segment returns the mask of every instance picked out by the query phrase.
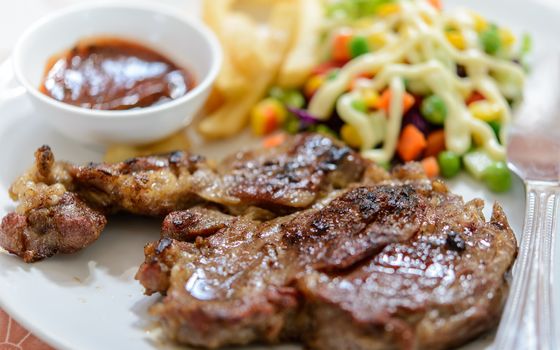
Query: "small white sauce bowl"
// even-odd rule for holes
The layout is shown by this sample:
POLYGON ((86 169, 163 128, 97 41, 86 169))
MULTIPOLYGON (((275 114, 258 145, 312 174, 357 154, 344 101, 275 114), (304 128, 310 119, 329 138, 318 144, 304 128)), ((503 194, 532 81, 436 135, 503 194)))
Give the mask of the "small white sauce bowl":
POLYGON ((66 136, 84 143, 103 145, 114 143, 140 144, 158 140, 173 133, 189 123, 208 97, 211 87, 219 72, 222 60, 220 45, 213 33, 199 20, 180 14, 179 10, 158 5, 129 3, 112 4, 93 4, 73 6, 47 16, 30 27, 21 37, 15 47, 13 55, 14 72, 18 81, 26 90, 38 114, 66 136), (55 100, 39 91, 49 57, 72 48, 80 39, 109 36, 132 40, 155 50, 192 74, 196 84, 186 95, 159 105, 128 110, 110 111, 81 108, 55 100))

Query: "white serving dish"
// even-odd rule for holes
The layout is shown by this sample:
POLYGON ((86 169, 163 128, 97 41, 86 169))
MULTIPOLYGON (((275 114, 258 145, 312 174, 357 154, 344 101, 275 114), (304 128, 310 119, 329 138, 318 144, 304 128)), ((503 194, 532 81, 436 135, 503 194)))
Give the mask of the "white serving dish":
POLYGON ((171 7, 153 4, 129 2, 77 5, 52 14, 38 21, 23 34, 16 45, 12 56, 14 72, 18 82, 24 87, 36 112, 59 131, 65 135, 82 143, 97 144, 126 143, 133 144, 151 142, 169 135, 189 123, 205 101, 221 66, 222 56, 219 44, 213 33, 199 20, 180 13, 171 7), (56 100, 45 95, 38 90, 43 77, 46 63, 51 56, 69 49, 81 39, 96 36, 112 36, 133 40, 156 50, 193 74, 197 85, 184 96, 160 105, 121 111, 108 111, 94 110, 73 106, 56 100))

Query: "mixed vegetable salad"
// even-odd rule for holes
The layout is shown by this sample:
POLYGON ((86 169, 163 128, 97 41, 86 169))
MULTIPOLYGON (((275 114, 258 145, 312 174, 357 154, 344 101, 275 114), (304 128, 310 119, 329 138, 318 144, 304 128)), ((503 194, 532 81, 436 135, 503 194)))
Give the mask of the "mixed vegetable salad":
POLYGON ((290 133, 305 131, 318 131, 336 136, 369 158, 386 167, 406 161, 420 161, 429 176, 451 178, 464 169, 496 192, 507 191, 511 184, 510 173, 505 163, 505 131, 511 118, 512 108, 521 100, 525 73, 525 60, 531 46, 530 37, 517 38, 509 29, 496 25, 468 9, 445 13, 439 0, 343 0, 327 3, 318 54, 322 58, 303 86, 295 88, 271 87, 267 97, 256 104, 251 113, 251 128, 255 135, 266 135, 280 129, 290 133))

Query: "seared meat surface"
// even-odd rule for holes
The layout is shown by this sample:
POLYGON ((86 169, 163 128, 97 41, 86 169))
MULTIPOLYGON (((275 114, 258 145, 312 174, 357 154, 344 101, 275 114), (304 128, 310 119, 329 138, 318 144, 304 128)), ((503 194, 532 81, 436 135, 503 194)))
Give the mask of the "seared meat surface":
POLYGON ((23 214, 15 213, 10 213, 3 218, 0 227, 0 246, 13 254, 20 256, 26 262, 34 262, 60 253, 64 254, 73 253, 93 243, 99 236, 106 224, 106 217, 89 207, 74 193, 65 192, 57 201, 36 207, 23 214))
MULTIPOLYGON (((243 152, 231 156, 219 165, 219 171, 222 175, 221 182, 227 196, 235 198, 245 205, 252 205, 271 209, 276 211, 282 208, 304 208, 316 201, 319 196, 333 189, 344 188, 350 183, 356 182, 361 180, 368 163, 350 148, 328 137, 318 134, 306 134, 296 136, 290 141, 276 148, 243 152)), ((218 199, 211 201, 223 202, 218 199)))
POLYGON ((417 164, 406 164, 389 174, 338 142, 316 133, 295 136, 279 148, 238 152, 217 165, 200 157, 181 152, 133 159, 122 163, 79 166, 56 161, 49 147, 41 147, 35 154, 35 165, 11 186, 10 195, 20 203, 15 212, 5 216, 0 226, 0 246, 30 262, 61 253, 72 253, 96 241, 107 221, 104 215, 119 212, 164 217, 161 240, 145 246, 145 261, 136 274, 148 294, 161 293, 165 297, 152 308, 169 337, 181 343, 207 348, 258 343, 300 342, 310 349, 443 349, 462 344, 497 324, 507 289, 506 275, 515 260, 517 243, 501 208, 497 204, 488 223, 483 216, 481 199, 465 203, 460 197, 449 193, 443 182, 427 180, 417 164))
POLYGON ((190 241, 195 239, 200 236, 201 237, 209 236, 226 227, 235 217, 223 213, 218 211, 201 207, 195 207, 190 210, 171 212, 164 220, 162 227, 162 237, 166 237, 182 241, 190 241))
POLYGON ((280 213, 308 206, 333 188, 342 188, 353 182, 360 181, 369 163, 348 147, 330 138, 317 134, 302 134, 294 137, 278 148, 245 151, 234 154, 215 167, 201 157, 178 152, 168 155, 139 158, 116 164, 91 164, 87 166, 73 168, 72 174, 78 193, 91 204, 110 212, 124 211, 141 215, 162 216, 172 211, 191 207, 195 204, 207 201, 227 206, 234 212, 243 212, 247 207, 256 206, 280 213))
POLYGON ((449 193, 442 183, 428 181, 410 166, 395 171, 398 180, 350 187, 325 204, 268 221, 257 221, 242 216, 236 217, 191 210, 171 214, 165 221, 162 239, 145 247, 146 260, 136 275, 149 294, 159 292, 166 296, 151 309, 169 337, 181 343, 208 348, 255 343, 301 342, 310 349, 442 349, 459 345, 493 327, 498 320, 507 289, 506 275, 516 256, 516 240, 500 207, 496 204, 490 221, 486 222, 482 213, 483 202, 478 199, 464 204, 460 197, 449 193))
POLYGON ((37 151, 35 165, 14 183, 11 189, 12 198, 20 203, 17 211, 19 223, 26 222, 26 232, 37 229, 38 225, 29 220, 38 220, 37 215, 30 215, 41 208, 41 216, 46 215, 46 208, 51 212, 42 222, 63 208, 55 206, 65 193, 65 209, 72 203, 76 214, 64 216, 85 219, 89 217, 88 230, 83 230, 79 248, 75 239, 73 249, 68 249, 62 239, 51 239, 52 236, 67 237, 69 233, 60 231, 61 227, 49 224, 48 228, 34 234, 23 234, 23 228, 16 232, 8 223, 15 220, 12 214, 0 230, 0 246, 19 255, 25 254, 15 249, 15 242, 25 239, 26 245, 44 253, 34 255, 33 261, 60 252, 70 252, 86 246, 95 240, 105 225, 103 214, 126 212, 134 214, 161 217, 173 211, 185 209, 204 203, 213 203, 228 213, 237 214, 253 213, 254 218, 272 217, 306 208, 327 196, 334 190, 344 188, 350 184, 367 178, 376 181, 387 176, 383 170, 368 162, 342 143, 320 134, 301 134, 289 139, 285 144, 277 148, 238 152, 216 166, 202 157, 182 152, 137 158, 115 164, 93 163, 83 166, 75 165, 64 162, 55 162, 53 153, 47 145, 37 151))
POLYGON ((106 218, 99 212, 91 208, 74 193, 68 191, 67 187, 72 187, 71 179, 68 173, 69 164, 63 163, 55 163, 53 154, 49 148, 44 146, 35 152, 35 166, 15 182, 9 191, 12 198, 21 202, 15 212, 4 216, 0 226, 0 246, 8 251, 21 257, 26 262, 33 262, 60 253, 73 253, 91 244, 98 238, 106 223, 106 218))
POLYGON ((154 216, 163 216, 174 210, 185 209, 203 201, 197 194, 197 189, 193 183, 193 173, 200 171, 211 177, 216 176, 208 167, 207 163, 202 157, 189 155, 183 152, 177 152, 166 155, 136 158, 123 162, 111 164, 103 163, 72 167, 71 174, 76 191, 84 200, 94 207, 108 213, 125 212, 141 215, 154 216))
POLYGON ((348 268, 365 258, 379 252, 388 244, 409 239, 419 228, 424 218, 425 203, 414 188, 410 185, 402 186, 388 186, 360 187, 342 194, 321 210, 304 212, 283 226, 284 234, 283 238, 287 244, 298 248, 298 256, 306 260, 305 263, 318 270, 336 271, 348 268))

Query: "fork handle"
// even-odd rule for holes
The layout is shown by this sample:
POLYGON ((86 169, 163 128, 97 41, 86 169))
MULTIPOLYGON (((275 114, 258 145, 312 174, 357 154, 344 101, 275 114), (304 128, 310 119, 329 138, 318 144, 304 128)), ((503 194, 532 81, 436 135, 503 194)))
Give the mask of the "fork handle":
POLYGON ((526 181, 526 214, 520 246, 520 250, 514 271, 513 283, 494 345, 494 350, 529 350, 534 349, 551 350, 558 349, 557 329, 555 323, 555 318, 552 301, 552 268, 557 216, 557 210, 560 205, 560 185, 556 182, 546 182, 526 181))

